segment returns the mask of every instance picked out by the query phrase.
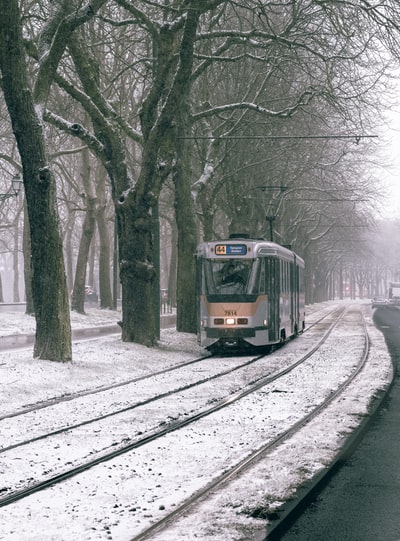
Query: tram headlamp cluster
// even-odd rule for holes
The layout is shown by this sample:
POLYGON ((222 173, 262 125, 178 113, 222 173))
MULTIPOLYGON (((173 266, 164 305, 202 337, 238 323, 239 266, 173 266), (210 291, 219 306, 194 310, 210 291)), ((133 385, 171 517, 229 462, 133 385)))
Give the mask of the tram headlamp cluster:
POLYGON ((230 325, 236 325, 234 324, 243 325, 247 325, 248 323, 248 318, 237 318, 237 320, 234 318, 225 318, 227 319, 221 318, 214 318, 214 325, 225 325, 223 324, 230 325))

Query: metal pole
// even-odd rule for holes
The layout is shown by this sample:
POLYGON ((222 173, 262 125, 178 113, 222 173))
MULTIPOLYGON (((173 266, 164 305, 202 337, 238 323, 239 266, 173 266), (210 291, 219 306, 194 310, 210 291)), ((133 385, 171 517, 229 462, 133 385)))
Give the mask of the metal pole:
POLYGON ((156 336, 160 339, 160 234, 159 211, 159 206, 158 203, 152 207, 153 231, 153 258, 155 273, 155 277, 153 291, 154 315, 154 321, 156 336))
POLYGON ((275 217, 273 216, 266 216, 266 220, 268 221, 269 225, 269 233, 270 241, 273 242, 273 224, 275 217))
POLYGON ((117 310, 118 283, 118 238, 117 217, 115 213, 114 218, 114 236, 113 259, 113 308, 117 310))

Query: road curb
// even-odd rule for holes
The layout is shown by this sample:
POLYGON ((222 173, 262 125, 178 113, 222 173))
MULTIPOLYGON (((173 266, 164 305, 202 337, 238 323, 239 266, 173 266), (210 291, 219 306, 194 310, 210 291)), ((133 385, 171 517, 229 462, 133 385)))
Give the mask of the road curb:
MULTIPOLYGON (((121 327, 116 323, 112 324, 107 324, 94 327, 89 327, 74 329, 72 329, 72 338, 74 341, 93 338, 106 335, 119 334, 121 331, 121 327)), ((33 346, 35 338, 35 334, 19 334, 0 337, 0 350, 10 350, 32 346, 33 346)), ((173 314, 160 317, 160 328, 166 328, 174 326, 176 321, 176 316, 173 314)))

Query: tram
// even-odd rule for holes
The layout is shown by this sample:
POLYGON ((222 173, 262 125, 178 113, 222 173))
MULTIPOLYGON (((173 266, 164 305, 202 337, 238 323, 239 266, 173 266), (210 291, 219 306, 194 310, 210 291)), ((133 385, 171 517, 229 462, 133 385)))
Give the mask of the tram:
POLYGON ((216 240, 198 244, 196 255, 198 312, 198 343, 213 353, 223 353, 233 350, 245 351, 256 348, 270 348, 282 343, 304 331, 305 322, 304 261, 290 249, 275 243, 242 235, 235 235, 226 240, 216 240))

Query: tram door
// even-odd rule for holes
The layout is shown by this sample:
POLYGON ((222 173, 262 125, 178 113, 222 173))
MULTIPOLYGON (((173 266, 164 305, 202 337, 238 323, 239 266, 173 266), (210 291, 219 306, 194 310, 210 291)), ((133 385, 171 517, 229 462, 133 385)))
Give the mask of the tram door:
POLYGON ((274 258, 265 258, 266 270, 267 288, 269 303, 269 312, 268 316, 269 326, 269 342, 275 342, 279 341, 280 321, 280 315, 279 311, 280 301, 280 261, 274 258))
POLYGON ((299 276, 298 267, 295 259, 293 263, 291 263, 291 275, 290 279, 291 299, 291 312, 292 332, 294 332, 296 326, 298 331, 299 329, 299 276))

